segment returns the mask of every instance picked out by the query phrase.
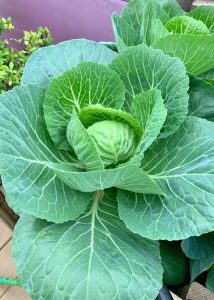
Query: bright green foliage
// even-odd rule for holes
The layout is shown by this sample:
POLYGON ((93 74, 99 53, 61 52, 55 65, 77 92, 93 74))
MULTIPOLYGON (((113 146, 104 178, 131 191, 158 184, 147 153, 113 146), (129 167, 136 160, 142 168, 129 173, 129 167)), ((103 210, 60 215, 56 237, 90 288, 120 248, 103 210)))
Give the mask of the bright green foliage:
POLYGON ((155 300, 164 280, 167 284, 178 285, 186 280, 188 264, 179 247, 179 242, 161 242, 161 249, 158 240, 172 240, 188 239, 182 244, 188 243, 191 261, 191 275, 193 279, 204 271, 209 270, 207 285, 211 288, 213 258, 212 241, 203 234, 212 235, 214 215, 214 125, 212 115, 214 52, 214 37, 210 34, 206 35, 175 33, 170 33, 165 26, 173 17, 185 15, 175 0, 133 0, 126 6, 121 16, 113 15, 113 26, 117 44, 99 43, 83 39, 68 41, 35 51, 26 64, 20 86, 0 96, 0 170, 9 205, 21 216, 14 233, 13 252, 21 282, 33 299, 130 300, 155 300))
MULTIPOLYGON (((47 46, 52 43, 52 37, 50 32, 47 28, 39 27, 37 32, 29 31, 24 31, 24 34, 22 38, 16 41, 18 45, 22 46, 22 50, 20 51, 15 50, 9 46, 9 40, 1 40, 0 43, 0 93, 12 89, 14 86, 19 85, 24 68, 25 64, 32 52, 41 47, 47 46)), ((0 34, 5 31, 14 29, 11 18, 6 19, 2 18, 0 21, 0 34)))
POLYGON ((168 21, 165 25, 166 29, 170 32, 182 34, 188 34, 201 35, 205 35, 209 34, 209 30, 205 24, 201 21, 195 20, 194 18, 187 16, 176 16, 168 21))

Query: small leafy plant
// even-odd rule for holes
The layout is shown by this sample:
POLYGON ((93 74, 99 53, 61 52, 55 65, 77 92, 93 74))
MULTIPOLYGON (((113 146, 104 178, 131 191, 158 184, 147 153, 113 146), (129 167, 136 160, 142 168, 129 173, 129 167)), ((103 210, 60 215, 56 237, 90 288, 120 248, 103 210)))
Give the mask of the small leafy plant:
POLYGON ((180 242, 171 242, 185 239, 181 246, 186 254, 185 245, 203 234, 212 234, 214 227, 214 125, 212 121, 211 96, 213 91, 214 39, 210 18, 212 10, 207 14, 204 23, 200 13, 187 17, 175 1, 133 0, 126 7, 121 16, 113 15, 113 25, 118 53, 99 43, 82 39, 69 41, 35 51, 26 64, 20 86, 0 96, 0 169, 8 203, 21 216, 13 236, 13 254, 21 282, 33 299, 79 299, 96 300, 125 299, 130 300, 155 299, 164 281, 173 285, 181 284, 187 276, 188 261, 181 251, 180 242), (171 269, 175 256, 180 262, 176 273, 171 269))
MULTIPOLYGON (((47 28, 39 27, 37 32, 29 31, 24 31, 24 34, 22 38, 18 40, 16 40, 17 44, 21 46, 22 50, 18 51, 9 46, 9 41, 6 39, 0 41, 0 93, 11 89, 15 86, 19 85, 24 68, 24 65, 33 51, 34 51, 41 47, 47 46, 52 44, 52 37, 50 32, 47 28)), ((6 19, 2 18, 0 20, 0 33, 1 35, 4 31, 13 30, 14 26, 10 17, 6 19)))

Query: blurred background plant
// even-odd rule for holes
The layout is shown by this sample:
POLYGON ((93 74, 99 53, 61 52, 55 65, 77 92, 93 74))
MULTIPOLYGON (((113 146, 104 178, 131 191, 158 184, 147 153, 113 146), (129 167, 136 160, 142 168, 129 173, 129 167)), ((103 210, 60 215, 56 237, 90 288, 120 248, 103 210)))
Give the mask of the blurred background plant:
MULTIPOLYGON (((14 41, 19 45, 20 45, 22 50, 19 51, 9 46, 9 39, 2 39, 0 42, 0 93, 12 89, 14 86, 19 85, 21 77, 23 72, 24 66, 31 53, 35 51, 36 49, 50 45, 53 41, 52 36, 48 28, 39 27, 36 32, 30 31, 23 31, 23 37, 14 41)), ((8 19, 0 18, 0 34, 6 31, 14 30, 14 26, 10 17, 8 19)))

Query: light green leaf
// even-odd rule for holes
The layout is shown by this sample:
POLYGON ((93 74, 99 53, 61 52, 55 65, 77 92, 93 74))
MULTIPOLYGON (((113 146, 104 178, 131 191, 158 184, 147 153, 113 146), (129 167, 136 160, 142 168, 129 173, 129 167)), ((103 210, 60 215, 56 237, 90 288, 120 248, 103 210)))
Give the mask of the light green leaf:
POLYGON ((67 299, 96 300, 124 299, 129 300, 148 300, 155 299, 162 284, 162 270, 158 242, 143 239, 127 230, 124 224, 118 217, 116 202, 114 194, 108 190, 102 200, 96 197, 86 213, 74 222, 69 222, 59 225, 50 223, 28 216, 23 216, 16 226, 13 244, 13 255, 15 259, 18 273, 24 286, 33 299, 43 299, 62 300, 67 299))
POLYGON ((108 188, 115 187, 122 189, 140 193, 153 194, 163 194, 163 192, 157 183, 148 176, 143 170, 139 168, 135 165, 121 165, 120 167, 112 169, 107 169, 99 171, 95 171, 81 172, 72 169, 70 165, 66 163, 48 163, 48 167, 56 173, 58 177, 62 179, 67 185, 74 189, 84 192, 91 192, 99 190, 103 190, 108 188))
POLYGON ((187 257, 186 257, 182 251, 180 246, 180 242, 175 242, 161 241, 160 244, 160 250, 162 262, 162 265, 164 269, 163 282, 167 285, 174 286, 178 286, 183 284, 187 278, 189 273, 189 266, 187 257))
POLYGON ((140 144, 140 148, 142 153, 152 144, 159 134, 162 127, 166 119, 167 111, 163 103, 163 98, 162 100, 161 94, 159 90, 153 89, 155 90, 149 90, 137 95, 134 99, 131 106, 131 114, 141 123, 143 130, 143 136, 140 144))
POLYGON ((214 252, 214 232, 211 232, 206 234, 196 237, 198 236, 194 236, 187 239, 182 242, 182 248, 187 257, 191 258, 192 259, 199 260, 206 257, 210 255, 214 252))
POLYGON ((188 15, 194 18, 195 19, 200 20, 209 28, 210 32, 214 34, 214 7, 212 6, 204 6, 202 5, 192 10, 188 15))
POLYGON ((180 58, 184 64, 187 70, 188 75, 197 76, 208 71, 214 67, 214 50, 213 52, 214 44, 214 36, 205 36, 186 34, 172 34, 160 39, 151 45, 155 48, 163 50, 165 54, 167 54, 171 56, 180 58))
POLYGON ((45 91, 37 86, 31 85, 15 88, 11 91, 0 95, 0 151, 1 155, 0 166, 0 170, 9 205, 17 212, 23 212, 55 222, 62 222, 76 218, 85 210, 91 198, 91 195, 75 191, 65 185, 61 179, 57 177, 55 172, 48 167, 48 162, 57 163, 65 163, 78 173, 78 164, 68 153, 57 151, 52 142, 46 129, 46 125, 43 118, 43 111, 42 104, 44 97, 45 91))
POLYGON ((190 87, 189 96, 190 94, 189 103, 189 115, 191 115, 206 119, 212 121, 214 120, 214 86, 204 80, 197 78, 192 78, 190 81, 190 87))
POLYGON ((213 230, 214 206, 213 207, 214 195, 214 124, 206 120, 193 117, 188 117, 178 131, 168 138, 156 142, 145 154, 142 164, 142 168, 153 178, 158 182, 164 191, 166 196, 157 196, 129 193, 120 190, 118 193, 119 209, 120 216, 130 230, 145 237, 153 239, 158 239, 177 240, 186 238, 193 235, 197 236, 213 230))
POLYGON ((214 269, 211 269, 208 273, 206 285, 207 288, 214 293, 214 269))
POLYGON ((169 20, 165 25, 166 29, 171 32, 180 34, 184 34, 203 35, 207 35, 209 34, 209 30, 205 24, 202 21, 196 20, 194 18, 184 15, 186 16, 177 16, 169 20))
POLYGON ((102 45, 96 42, 83 39, 76 39, 57 44, 49 47, 41 48, 34 52, 30 57, 25 66, 24 72, 21 83, 24 84, 35 83, 43 87, 47 87, 51 79, 59 76, 79 63, 88 61, 95 62, 99 64, 108 65, 117 54, 117 53, 102 45))
POLYGON ((160 137, 165 137, 176 131, 184 120, 188 110, 188 96, 187 92, 189 88, 189 80, 186 74, 186 71, 182 63, 178 59, 167 56, 162 51, 154 49, 145 45, 141 45, 134 47, 130 47, 112 61, 110 67, 118 73, 123 81, 126 88, 126 98, 125 107, 129 112, 132 102, 137 94, 141 93, 150 89, 159 89, 168 113, 167 118, 160 137))
POLYGON ((115 13, 113 13, 112 17, 112 21, 113 29, 117 46, 118 52, 121 52, 130 46, 137 45, 143 42, 138 32, 129 24, 121 17, 119 16, 115 13))
POLYGON ((97 148, 93 140, 85 128, 80 121, 78 117, 75 112, 74 110, 70 121, 68 125, 66 134, 68 142, 74 150, 79 160, 85 165, 87 170, 100 170, 104 169, 104 165, 100 156, 97 148))
POLYGON ((106 66, 91 62, 82 62, 77 66, 66 72, 62 75, 51 81, 48 88, 45 96, 45 100, 43 105, 44 109, 44 115, 49 133, 52 139, 59 149, 69 150, 70 146, 66 138, 66 130, 74 108, 78 111, 87 106, 99 103, 99 104, 119 109, 123 106, 125 95, 125 89, 123 83, 117 74, 106 66))

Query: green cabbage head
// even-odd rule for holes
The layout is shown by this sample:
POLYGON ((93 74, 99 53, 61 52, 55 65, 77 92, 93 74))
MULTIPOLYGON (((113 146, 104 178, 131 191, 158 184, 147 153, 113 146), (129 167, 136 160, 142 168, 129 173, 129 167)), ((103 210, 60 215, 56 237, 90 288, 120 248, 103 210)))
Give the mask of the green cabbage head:
POLYGON ((105 167, 112 165, 115 166, 119 164, 128 160, 133 154, 137 145, 136 140, 135 132, 133 128, 126 124, 116 121, 107 120, 103 121, 97 122, 87 128, 87 131, 94 141, 98 149, 98 151, 101 157, 105 167))

